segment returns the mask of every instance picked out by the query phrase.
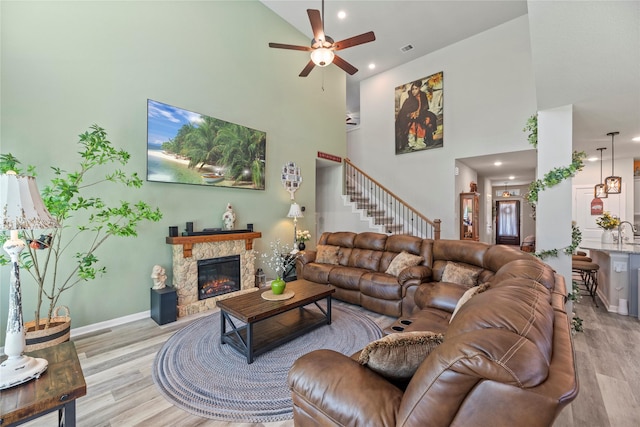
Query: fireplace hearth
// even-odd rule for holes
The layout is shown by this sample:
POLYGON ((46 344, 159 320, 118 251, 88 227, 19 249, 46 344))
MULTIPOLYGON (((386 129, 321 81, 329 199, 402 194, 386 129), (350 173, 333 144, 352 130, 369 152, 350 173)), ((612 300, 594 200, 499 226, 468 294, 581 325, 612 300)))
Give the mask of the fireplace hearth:
POLYGON ((197 262, 198 270, 198 299, 201 300, 241 290, 240 263, 240 255, 232 255, 210 259, 200 260, 197 262))
POLYGON ((255 253, 253 249, 253 240, 261 237, 261 232, 242 233, 235 233, 193 236, 175 236, 166 238, 166 243, 172 246, 172 283, 177 292, 178 302, 178 318, 210 310, 216 308, 217 301, 241 294, 258 290, 254 286, 255 264, 255 253), (198 267, 198 261, 223 257, 239 255, 240 263, 240 278, 237 282, 241 290, 203 299, 199 298, 198 280, 199 276, 198 267))

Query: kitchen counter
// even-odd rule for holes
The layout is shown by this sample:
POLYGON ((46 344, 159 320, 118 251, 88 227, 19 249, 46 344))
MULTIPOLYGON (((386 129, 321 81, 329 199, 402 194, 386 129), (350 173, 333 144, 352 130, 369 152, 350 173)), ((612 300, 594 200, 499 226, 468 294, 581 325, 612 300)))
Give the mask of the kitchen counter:
POLYGON ((602 243, 598 240, 585 240, 581 242, 580 247, 581 249, 597 250, 615 253, 640 254, 640 240, 636 239, 631 243, 624 243, 619 245, 618 243, 606 244, 602 243))
POLYGON ((598 272, 598 296, 608 310, 608 311, 623 314, 627 311, 630 316, 639 317, 640 298, 638 286, 640 271, 640 241, 636 239, 633 243, 621 244, 616 243, 610 244, 604 244, 597 240, 585 240, 581 242, 579 248, 589 250, 589 255, 600 268, 598 272))

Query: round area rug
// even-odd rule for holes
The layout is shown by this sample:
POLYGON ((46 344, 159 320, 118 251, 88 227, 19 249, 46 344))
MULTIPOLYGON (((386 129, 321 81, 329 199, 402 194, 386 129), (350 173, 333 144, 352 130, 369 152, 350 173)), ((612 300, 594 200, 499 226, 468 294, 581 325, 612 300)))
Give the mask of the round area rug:
POLYGON ((152 374, 154 382, 161 392, 171 403, 195 415, 223 421, 262 423, 292 419, 292 399, 287 383, 288 371, 296 359, 309 352, 321 348, 332 349, 349 356, 383 335, 379 327, 365 315, 332 304, 332 324, 322 326, 294 340, 255 357, 253 364, 247 364, 246 357, 241 355, 229 345, 220 343, 220 312, 197 320, 174 334, 164 345, 155 358, 152 374))

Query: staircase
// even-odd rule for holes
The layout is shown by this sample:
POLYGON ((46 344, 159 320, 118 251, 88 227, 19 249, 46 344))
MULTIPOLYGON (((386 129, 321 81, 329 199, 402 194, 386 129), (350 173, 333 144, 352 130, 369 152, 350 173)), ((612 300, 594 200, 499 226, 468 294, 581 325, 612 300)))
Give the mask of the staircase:
POLYGON ((368 218, 371 227, 379 232, 389 234, 405 234, 417 236, 423 238, 440 239, 440 219, 430 220, 411 207, 348 160, 344 159, 343 199, 361 212, 361 216, 368 218))

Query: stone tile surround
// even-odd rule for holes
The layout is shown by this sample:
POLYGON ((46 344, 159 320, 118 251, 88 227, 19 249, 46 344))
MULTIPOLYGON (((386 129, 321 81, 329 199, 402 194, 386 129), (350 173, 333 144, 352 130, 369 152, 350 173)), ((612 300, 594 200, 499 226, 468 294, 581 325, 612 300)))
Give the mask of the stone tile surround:
POLYGON ((217 301, 245 293, 256 291, 255 284, 255 261, 256 255, 253 249, 253 238, 261 238, 261 233, 246 233, 198 236, 167 237, 167 243, 172 245, 173 275, 173 286, 176 290, 178 302, 177 310, 178 318, 210 310, 216 307, 217 301), (232 255, 240 255, 241 290, 237 292, 233 292, 198 301, 197 276, 198 270, 197 261, 207 259, 222 257, 232 255))

